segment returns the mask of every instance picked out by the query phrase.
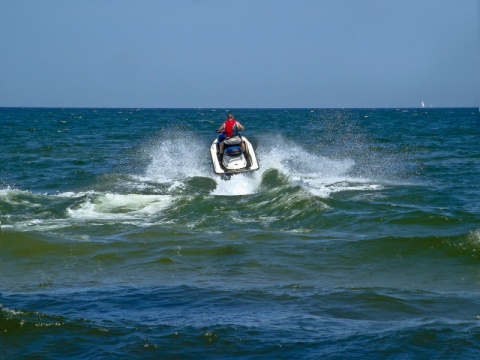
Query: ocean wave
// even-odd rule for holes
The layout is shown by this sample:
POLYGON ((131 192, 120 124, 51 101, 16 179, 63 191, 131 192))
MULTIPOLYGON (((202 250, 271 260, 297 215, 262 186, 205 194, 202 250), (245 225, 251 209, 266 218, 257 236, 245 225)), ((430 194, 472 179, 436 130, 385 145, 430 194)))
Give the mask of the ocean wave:
POLYGON ((89 193, 81 203, 71 206, 67 208, 67 215, 72 218, 82 220, 120 220, 151 217, 158 213, 170 205, 172 201, 172 197, 168 195, 123 194, 105 193, 101 194, 93 193, 89 193))
POLYGON ((166 208, 171 205, 174 199, 169 195, 135 194, 122 194, 107 192, 103 193, 94 191, 80 192, 68 192, 56 194, 33 194, 27 191, 13 190, 3 190, 4 195, 0 201, 0 212, 2 216, 1 224, 3 229, 11 229, 23 231, 46 231, 69 227, 77 227, 85 223, 86 225, 129 222, 144 225, 159 215, 166 208))
POLYGON ((465 294, 418 291, 399 291, 386 288, 315 288, 296 286, 266 286, 261 289, 219 289, 190 286, 157 287, 113 287, 49 293, 32 293, 24 300, 20 294, 10 294, 3 300, 16 306, 0 306, 0 329, 3 333, 0 343, 11 357, 36 356, 48 350, 51 356, 73 356, 90 357, 98 354, 138 357, 177 355, 197 357, 210 355, 214 352, 229 357, 254 357, 261 353, 269 357, 287 357, 333 355, 347 357, 353 353, 376 358, 385 351, 400 357, 413 354, 411 349, 392 348, 391 343, 400 341, 404 344, 415 343, 426 349, 430 348, 429 339, 441 339, 437 350, 445 354, 472 354, 479 350, 475 340, 478 335, 478 323, 471 311, 479 306, 477 298, 465 294), (29 343, 28 347, 15 346, 20 341, 29 343), (34 304, 36 311, 25 310, 34 304))

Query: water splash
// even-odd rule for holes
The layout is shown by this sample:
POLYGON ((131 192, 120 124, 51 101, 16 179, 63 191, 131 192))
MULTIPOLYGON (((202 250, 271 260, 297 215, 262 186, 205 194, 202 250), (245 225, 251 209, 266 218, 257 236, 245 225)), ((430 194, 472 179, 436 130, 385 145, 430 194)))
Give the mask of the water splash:
POLYGON ((146 151, 151 160, 145 171, 145 176, 150 179, 159 182, 170 182, 175 180, 198 176, 207 176, 212 169, 207 157, 209 145, 191 135, 176 133, 170 135, 166 135, 161 139, 157 139, 156 142, 149 146, 146 151))
POLYGON ((211 193, 212 195, 219 196, 230 196, 247 195, 252 194, 256 192, 261 182, 261 173, 256 173, 250 174, 238 174, 231 177, 228 181, 222 180, 218 180, 219 178, 217 176, 217 186, 211 193))
POLYGON ((277 170, 289 180, 292 186, 300 186, 315 196, 329 197, 331 193, 348 190, 375 190, 382 187, 370 179, 349 175, 356 164, 352 158, 334 159, 323 156, 316 151, 306 149, 298 144, 279 135, 260 139, 260 144, 256 150, 260 165, 260 169, 252 173, 234 175, 227 182, 213 173, 210 156, 208 150, 209 143, 205 143, 202 139, 192 137, 191 141, 185 147, 185 134, 174 133, 157 140, 147 148, 147 153, 151 160, 146 169, 145 174, 141 179, 171 185, 170 187, 181 188, 185 183, 186 179, 200 177, 213 179, 217 185, 209 194, 216 196, 234 196, 254 194, 259 190, 264 173, 273 169, 277 170))
POLYGON ((332 159, 308 150, 293 142, 280 137, 270 138, 264 142, 258 152, 261 159, 261 169, 264 172, 270 169, 276 169, 290 180, 293 185, 299 185, 312 194, 316 196, 327 197, 333 192, 355 189, 365 188, 365 183, 371 182, 371 180, 352 177, 349 173, 356 163, 351 158, 341 159, 332 159))

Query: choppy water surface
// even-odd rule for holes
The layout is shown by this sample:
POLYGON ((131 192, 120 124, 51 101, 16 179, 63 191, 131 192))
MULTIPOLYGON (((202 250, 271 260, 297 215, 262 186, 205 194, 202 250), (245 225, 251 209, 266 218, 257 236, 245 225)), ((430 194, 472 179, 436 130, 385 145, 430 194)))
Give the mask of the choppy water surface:
POLYGON ((162 357, 213 358, 474 358, 480 349, 480 184, 480 116, 477 109, 297 110, 230 109, 246 127, 245 133, 256 148, 261 170, 222 181, 213 171, 208 149, 228 109, 169 110, 137 109, 6 109, 0 109, 2 148, 0 155, 0 358, 158 358, 162 357))

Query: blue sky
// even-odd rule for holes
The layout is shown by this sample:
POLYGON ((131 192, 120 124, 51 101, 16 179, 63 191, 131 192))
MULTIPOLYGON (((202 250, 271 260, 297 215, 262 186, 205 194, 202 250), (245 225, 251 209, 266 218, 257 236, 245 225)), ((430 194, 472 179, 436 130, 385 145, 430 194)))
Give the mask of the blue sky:
POLYGON ((477 107, 479 96, 479 56, 477 0, 116 0, 0 0, 0 106, 81 107, 173 107, 197 108, 208 107, 304 107, 311 108, 334 107, 418 107, 422 101, 434 107, 477 107))

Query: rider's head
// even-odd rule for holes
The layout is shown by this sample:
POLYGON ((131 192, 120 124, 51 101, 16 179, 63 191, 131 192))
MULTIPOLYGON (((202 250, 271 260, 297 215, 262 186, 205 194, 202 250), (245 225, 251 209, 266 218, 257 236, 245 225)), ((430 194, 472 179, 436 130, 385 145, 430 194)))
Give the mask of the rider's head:
POLYGON ((232 113, 228 113, 227 118, 229 120, 234 119, 234 115, 232 113))

